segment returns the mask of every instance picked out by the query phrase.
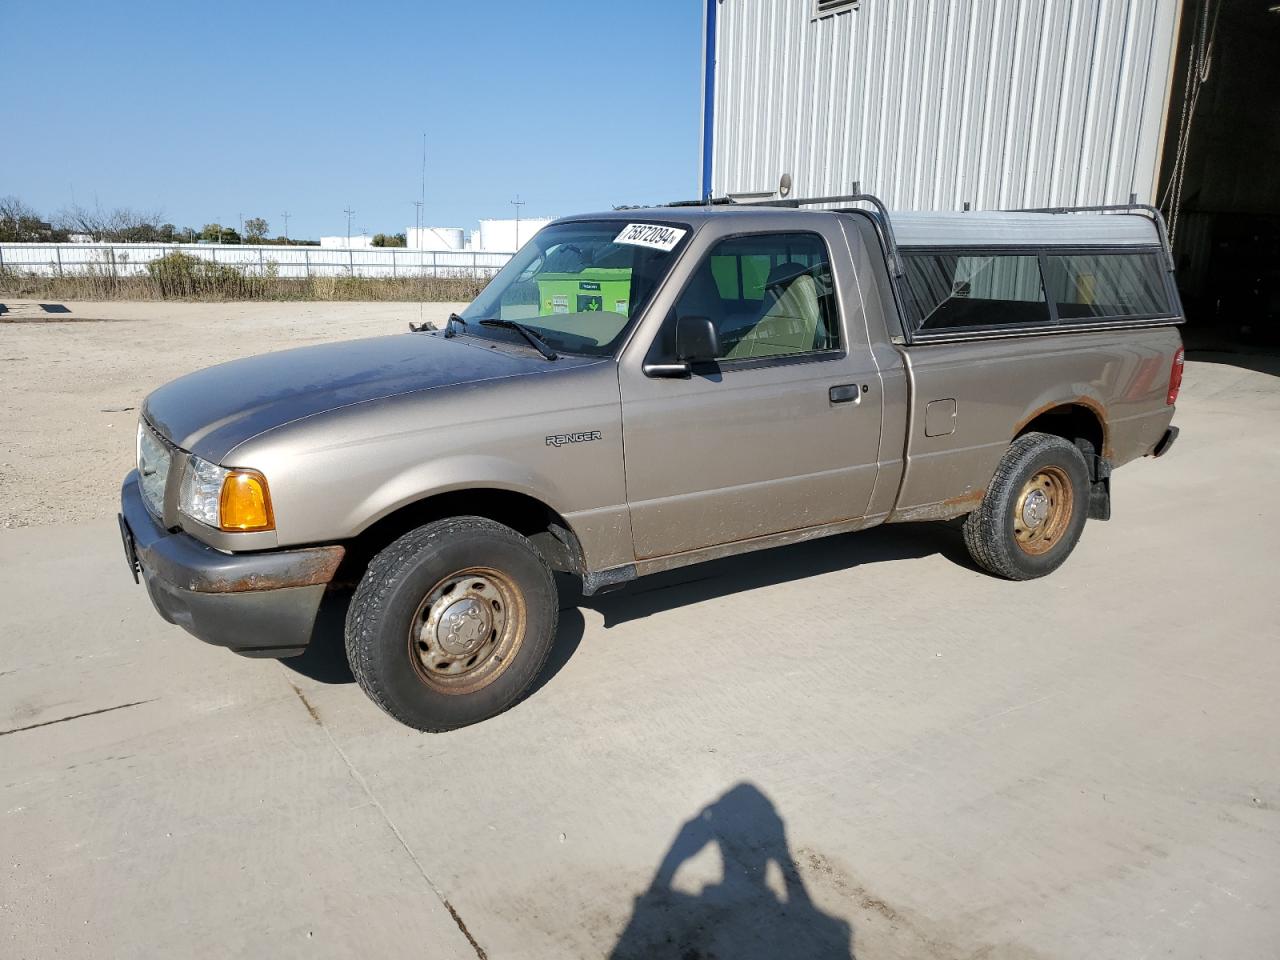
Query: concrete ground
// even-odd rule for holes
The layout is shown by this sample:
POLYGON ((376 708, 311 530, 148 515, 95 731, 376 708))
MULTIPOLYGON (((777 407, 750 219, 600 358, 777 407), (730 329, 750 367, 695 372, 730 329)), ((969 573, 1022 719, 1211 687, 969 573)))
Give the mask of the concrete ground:
POLYGON ((6 529, 0 537, 0 957, 702 957, 1015 958, 1274 957, 1280 938, 1280 637, 1275 545, 1280 531, 1280 363, 1224 355, 1189 363, 1177 420, 1184 434, 1167 459, 1134 463, 1116 475, 1114 521, 1090 524, 1072 561, 1046 580, 1014 585, 975 572, 950 525, 891 527, 687 569, 587 602, 566 594, 557 651, 536 692, 505 715, 450 735, 423 735, 396 725, 364 698, 346 671, 336 630, 298 662, 248 661, 202 644, 160 620, 126 571, 111 512, 132 445, 133 407, 154 384, 213 359, 311 340, 403 329, 408 305, 111 305, 136 320, 0 325, 0 382, 7 413, 0 443, 6 529), (682 947, 698 928, 713 946, 695 955, 682 947))

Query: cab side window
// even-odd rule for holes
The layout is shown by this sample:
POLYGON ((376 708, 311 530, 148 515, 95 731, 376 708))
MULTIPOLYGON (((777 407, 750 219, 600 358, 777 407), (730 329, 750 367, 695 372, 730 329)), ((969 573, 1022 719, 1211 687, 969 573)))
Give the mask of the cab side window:
POLYGON ((676 316, 709 317, 718 329, 722 360, 727 361, 790 355, 840 349, 840 333, 831 266, 825 243, 814 234, 761 234, 723 240, 712 249, 691 278, 676 306, 676 316))

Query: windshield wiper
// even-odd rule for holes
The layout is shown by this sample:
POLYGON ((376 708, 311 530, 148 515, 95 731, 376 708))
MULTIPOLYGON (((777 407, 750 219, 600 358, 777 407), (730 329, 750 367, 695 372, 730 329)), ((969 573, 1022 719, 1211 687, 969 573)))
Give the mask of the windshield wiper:
POLYGON ((447 318, 444 333, 445 338, 452 338, 455 334, 453 327, 455 323, 460 324, 463 328, 467 328, 467 321, 457 314, 451 312, 447 318))
POLYGON ((549 361, 558 360, 558 354, 539 336, 526 326, 516 321, 505 319, 482 319, 478 323, 483 326, 511 329, 521 334, 528 342, 532 346, 549 361))

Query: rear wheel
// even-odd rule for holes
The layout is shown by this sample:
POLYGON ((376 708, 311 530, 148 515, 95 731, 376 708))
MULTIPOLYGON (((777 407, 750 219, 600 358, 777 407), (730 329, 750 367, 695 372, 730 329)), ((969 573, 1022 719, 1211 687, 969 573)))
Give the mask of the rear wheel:
POLYGON ((423 731, 443 731, 486 719, 512 706, 537 678, 554 644, 559 602, 550 572, 534 545, 512 529, 480 517, 460 517, 429 524, 401 537, 374 558, 355 592, 347 619, 346 644, 352 671, 364 692, 393 718, 423 731))
POLYGON ((979 508, 969 515, 964 525, 964 539, 972 559, 992 574, 1015 580, 1026 580, 1046 575, 1062 564, 1077 544, 1087 518, 1090 490, 1088 469, 1079 448, 1061 437, 1032 432, 1017 439, 1005 454, 979 508))

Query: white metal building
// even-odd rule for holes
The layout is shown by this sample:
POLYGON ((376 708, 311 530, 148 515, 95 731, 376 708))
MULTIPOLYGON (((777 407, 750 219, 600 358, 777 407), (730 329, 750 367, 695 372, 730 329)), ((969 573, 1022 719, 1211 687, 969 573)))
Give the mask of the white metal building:
POLYGON ((711 168, 703 189, 717 196, 775 191, 786 174, 796 197, 848 193, 854 180, 898 209, 978 209, 1124 202, 1135 192, 1143 203, 1154 199, 1180 12, 1179 0, 708 0, 708 82, 713 88, 704 160, 711 168))

